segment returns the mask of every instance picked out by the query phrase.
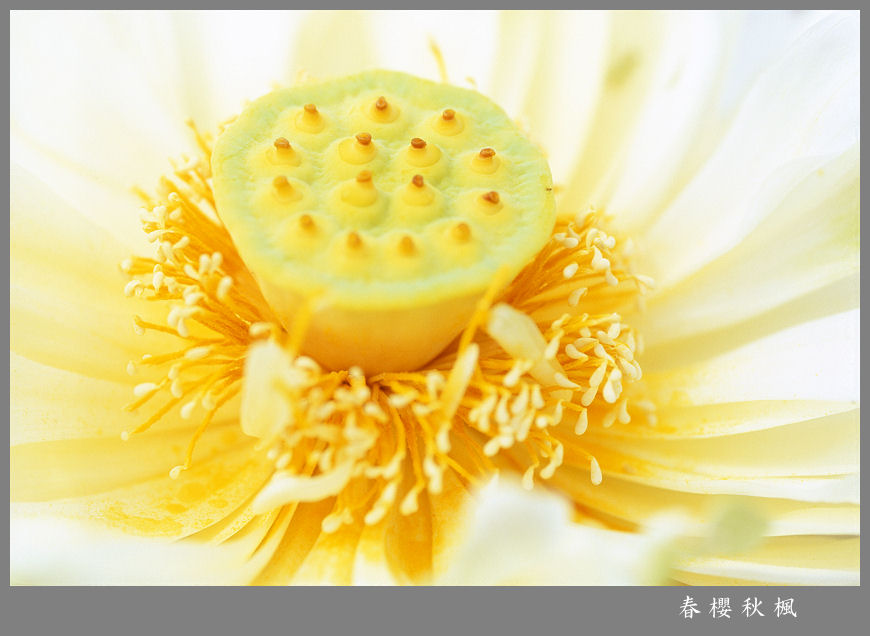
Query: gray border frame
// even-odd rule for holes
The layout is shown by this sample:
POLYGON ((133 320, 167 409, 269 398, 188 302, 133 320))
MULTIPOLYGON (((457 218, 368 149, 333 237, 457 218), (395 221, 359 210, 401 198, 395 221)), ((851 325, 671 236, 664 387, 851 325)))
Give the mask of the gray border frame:
MULTIPOLYGON (((580 634, 746 634, 862 634, 868 595, 864 587, 807 587, 785 588, 730 587, 600 588, 593 587, 495 588, 14 588, 0 589, 0 632, 16 636, 27 634, 149 635, 160 634, 378 634, 580 634), (731 596, 733 611, 730 620, 714 619, 704 611, 713 596, 731 596), (767 616, 745 619, 738 611, 743 599, 754 595, 763 601, 767 616), (777 597, 794 598, 797 617, 776 618, 770 610, 777 597), (679 606, 687 594, 694 598, 702 612, 690 621, 679 615, 679 606)), ((296 0, 293 8, 325 8, 320 2, 296 0)), ((469 3, 441 1, 438 9, 467 8, 469 3)), ((546 8, 580 8, 564 2, 545 2, 546 8)), ((87 8, 118 8, 107 2, 86 2, 87 8)), ((606 8, 606 2, 590 2, 584 8, 606 8)), ((689 3, 671 2, 667 8, 689 8, 689 3)), ((380 8, 400 8, 399 3, 382 2, 380 8)), ((165 2, 161 8, 178 8, 165 2)), ((2 531, 8 539, 8 523, 2 531)), ((9 13, 5 15, 8 34, 9 13)), ((865 434, 860 441, 864 451, 865 434)))

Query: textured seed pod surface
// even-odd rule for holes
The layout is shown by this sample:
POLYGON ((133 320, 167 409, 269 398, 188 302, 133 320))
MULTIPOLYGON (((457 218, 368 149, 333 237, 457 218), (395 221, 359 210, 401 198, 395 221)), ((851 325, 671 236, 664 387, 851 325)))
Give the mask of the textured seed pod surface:
MULTIPOLYGON (((550 235, 555 219, 551 174, 541 151, 525 137, 501 109, 480 93, 395 72, 372 71, 345 78, 275 91, 251 103, 219 137, 212 158, 217 207, 240 252, 282 320, 290 323, 301 302, 314 298, 333 313, 322 316, 308 340, 315 354, 355 345, 351 332, 373 327, 373 321, 399 316, 431 322, 440 317, 452 326, 428 331, 443 347, 468 315, 474 299, 486 290, 498 268, 506 266, 514 275, 539 251, 550 235)), ((372 364, 372 354, 344 354, 324 363, 336 365, 354 361, 369 369, 397 364, 372 364)), ((402 365, 426 361, 401 355, 402 365)), ((408 338, 421 337, 420 328, 408 328, 408 338)), ((390 341, 391 348, 412 346, 390 341)))

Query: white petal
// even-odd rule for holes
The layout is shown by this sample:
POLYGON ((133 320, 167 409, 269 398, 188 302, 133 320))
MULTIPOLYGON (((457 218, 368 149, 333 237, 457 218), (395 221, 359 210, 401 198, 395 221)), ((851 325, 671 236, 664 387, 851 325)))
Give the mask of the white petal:
MULTIPOLYGON (((120 437, 96 439, 75 439, 23 444, 10 447, 10 460, 13 476, 10 493, 13 501, 45 501, 84 496, 133 485, 150 480, 169 480, 169 472, 172 467, 184 462, 187 445, 193 435, 195 426, 189 428, 166 431, 154 430, 131 436, 128 441, 122 441, 120 437)), ((206 461, 229 452, 237 455, 250 453, 252 444, 241 435, 234 420, 213 422, 196 444, 195 461, 206 461)))
POLYGON ((757 76, 794 39, 822 16, 814 12, 681 12, 671 17, 674 33, 668 40, 659 67, 656 81, 645 103, 640 117, 627 142, 623 161, 597 189, 594 204, 605 205, 620 227, 635 236, 641 236, 649 223, 680 191, 716 149, 727 129, 742 98, 757 76))
POLYGON ((165 318, 155 304, 124 298, 123 289, 127 279, 118 266, 129 254, 120 244, 54 195, 49 188, 21 169, 12 168, 11 209, 11 348, 15 352, 47 365, 119 382, 130 382, 125 370, 127 363, 160 344, 165 347, 166 338, 151 333, 136 338, 133 329, 133 315, 138 313, 147 319, 163 322, 165 318))
POLYGON ((12 518, 10 530, 10 572, 12 585, 240 585, 251 579, 251 572, 246 568, 244 555, 239 550, 192 544, 168 543, 156 540, 135 539, 92 524, 45 518, 12 518))
POLYGON ((858 471, 858 448, 855 442, 859 437, 858 408, 842 413, 771 428, 728 436, 697 439, 671 439, 665 440, 637 439, 624 435, 611 435, 609 431, 594 431, 585 437, 591 445, 599 445, 611 452, 637 459, 643 464, 666 466, 712 477, 733 477, 789 475, 805 476, 841 474, 858 471))
POLYGON ((694 179, 645 236, 648 251, 639 266, 663 287, 673 284, 742 240, 806 174, 805 169, 813 163, 820 168, 829 157, 838 155, 855 143, 858 137, 858 22, 855 14, 833 16, 817 24, 789 50, 781 62, 768 69, 745 99, 733 125, 717 151, 694 179))
POLYGON ((103 227, 112 227, 120 237, 135 226, 135 201, 128 191, 134 184, 150 187, 166 167, 166 157, 182 151, 187 138, 184 122, 189 115, 175 99, 180 84, 172 81, 178 66, 165 13, 108 13, 86 12, 67 15, 59 12, 17 13, 11 16, 11 157, 30 171, 51 181, 74 206, 105 217, 103 227), (125 223, 119 218, 125 216, 133 221, 125 223))
MULTIPOLYGON (((609 15, 603 12, 549 11, 540 12, 510 11, 499 15, 498 40, 490 81, 481 83, 480 88, 508 112, 517 116, 532 138, 543 146, 556 182, 565 183, 576 158, 578 142, 586 137, 601 89, 601 81, 606 71, 607 35, 611 28, 609 15)), ((474 37, 475 41, 486 32, 480 27, 474 37)))
MULTIPOLYGON (((807 166, 802 180, 785 199, 774 206, 756 228, 734 248, 703 268, 690 278, 651 297, 639 325, 649 349, 657 345, 670 348, 669 342, 743 322, 755 316, 857 274, 859 267, 859 194, 858 151, 857 146, 822 167, 807 166)), ((856 292, 851 299, 852 306, 858 306, 858 297, 856 292)), ((802 317, 791 312, 792 321, 799 322, 802 317)))
POLYGON ((374 63, 389 69, 398 70, 435 80, 441 80, 439 68, 430 43, 436 44, 443 56, 449 81, 457 85, 470 87, 468 79, 473 79, 486 94, 489 83, 490 68, 496 58, 496 40, 498 33, 498 15, 493 12, 475 11, 404 11, 400 12, 374 12, 370 14, 371 37, 376 53, 374 63))
POLYGON ((603 179, 620 165, 631 130, 642 110, 646 96, 655 82, 665 43, 674 34, 670 31, 679 20, 671 14, 657 13, 618 12, 611 15, 606 54, 606 70, 601 76, 597 103, 586 137, 581 142, 580 150, 566 184, 566 190, 559 205, 569 213, 595 203, 593 194, 603 179))
POLYGON ((646 383, 656 403, 685 405, 711 403, 738 402, 753 400, 822 400, 857 402, 859 393, 859 318, 857 309, 802 324, 782 331, 708 360, 696 361, 677 352, 672 361, 664 357, 644 366, 646 383))
MULTIPOLYGON (((354 11, 313 11, 304 16, 295 29, 292 53, 292 64, 296 72, 303 72, 313 79, 326 79, 332 77, 352 74, 365 69, 375 62, 375 46, 371 26, 372 14, 354 11)), ((399 49, 395 49, 394 56, 398 53, 399 49)))
POLYGON ((724 559, 696 558, 680 567, 689 577, 678 573, 677 577, 693 584, 711 584, 710 580, 698 575, 724 577, 736 584, 750 584, 758 582, 782 585, 858 585, 860 576, 859 565, 859 537, 783 537, 769 542, 745 555, 724 559))
POLYGON ((474 510, 474 518, 465 542, 452 568, 439 583, 450 585, 597 585, 640 584, 648 582, 641 579, 641 566, 654 559, 654 551, 645 546, 637 535, 599 530, 571 523, 569 507, 565 500, 540 493, 530 494, 515 486, 493 482, 480 492, 474 510))
POLYGON ((246 357, 241 402, 240 423, 244 433, 268 442, 289 422, 290 412, 287 395, 281 390, 280 380, 289 368, 288 357, 278 345, 271 341, 255 344, 249 349, 246 357))
MULTIPOLYGON (((245 444, 240 430, 236 426, 219 429, 214 436, 219 439, 221 431, 233 434, 217 441, 226 445, 223 449, 206 456, 206 447, 196 453, 190 468, 182 472, 178 479, 171 479, 167 471, 143 481, 137 474, 125 484, 122 479, 123 471, 115 469, 111 483, 100 482, 100 467, 92 464, 90 473, 80 470, 73 485, 65 485, 62 473, 43 485, 39 492, 35 480, 21 483, 29 489, 21 495, 32 497, 74 495, 73 486, 79 485, 93 493, 83 496, 39 502, 16 502, 12 504, 12 513, 27 516, 53 515, 71 519, 96 521, 108 527, 141 536, 179 538, 194 534, 222 520, 251 498, 263 485, 274 468, 263 453, 255 453, 250 445, 245 444), (106 485, 115 489, 105 491, 106 485)), ((179 450, 183 452, 182 443, 170 453, 157 455, 166 458, 168 467, 173 463, 180 463, 179 450)), ((40 456, 36 455, 32 467, 38 467, 40 456)), ((80 464, 85 458, 77 458, 80 464)))
POLYGON ((593 485, 584 474, 562 467, 551 480, 553 484, 564 489, 575 499, 613 519, 635 524, 643 525, 663 509, 678 509, 691 519, 694 533, 700 533, 712 523, 717 504, 724 500, 734 501, 755 509, 770 523, 764 533, 769 536, 790 535, 857 535, 860 530, 860 507, 856 504, 833 504, 767 497, 730 495, 722 497, 655 487, 647 483, 626 480, 616 474, 611 474, 599 485, 593 485))

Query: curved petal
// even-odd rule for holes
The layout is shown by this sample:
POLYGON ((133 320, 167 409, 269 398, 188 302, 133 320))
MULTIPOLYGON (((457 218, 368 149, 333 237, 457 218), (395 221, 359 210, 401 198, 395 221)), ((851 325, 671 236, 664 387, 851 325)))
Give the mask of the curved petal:
POLYGON ((645 235, 647 251, 639 263, 640 269, 656 278, 663 288, 674 284, 735 245, 755 229, 780 200, 804 177, 809 166, 822 167, 829 157, 837 156, 857 142, 859 129, 858 98, 858 23, 855 14, 833 16, 817 24, 788 51, 780 62, 768 69, 745 98, 733 124, 716 152, 692 181, 645 235))
POLYGON ((676 579, 692 585, 726 584, 739 585, 763 583, 773 585, 858 585, 860 577, 859 560, 860 541, 858 537, 838 537, 809 536, 805 537, 785 537, 768 540, 760 547, 744 555, 730 558, 695 558, 680 566, 680 571, 675 574, 676 579))
POLYGON ((205 546, 170 544, 163 541, 136 539, 109 531, 95 524, 77 523, 59 519, 30 519, 12 518, 10 529, 10 572, 12 585, 238 585, 247 581, 244 556, 235 551, 205 546))
POLYGON ((794 39, 823 16, 818 12, 681 12, 673 17, 674 37, 668 39, 660 68, 661 72, 646 101, 640 118, 627 141, 624 159, 606 182, 597 187, 592 204, 606 207, 621 229, 633 236, 642 236, 646 228, 679 193, 716 149, 733 118, 740 101, 761 71, 794 39))
MULTIPOLYGON (((273 469, 271 462, 267 461, 264 453, 254 453, 249 445, 229 443, 224 439, 224 452, 217 452, 207 459, 197 460, 177 479, 171 479, 166 471, 151 479, 130 484, 115 489, 80 497, 39 502, 23 502, 13 504, 13 513, 24 517, 48 515, 78 520, 96 520, 108 527, 132 534, 178 538, 193 534, 223 519, 261 487, 273 469)), ((93 489, 99 490, 98 475, 81 473, 93 489)), ((241 434, 236 427, 229 427, 233 434, 233 440, 238 440, 241 434)), ((26 497, 40 496, 39 492, 25 492, 26 497)), ((68 489, 62 483, 52 482, 53 486, 68 489)), ((24 483, 35 489, 35 479, 24 483)), ((171 465, 172 457, 166 456, 167 465, 171 465)))
POLYGON ((683 352, 676 347, 671 357, 664 355, 652 360, 644 359, 645 383, 651 399, 662 405, 716 404, 757 400, 818 400, 857 402, 859 393, 859 311, 853 310, 793 327, 707 359, 703 352, 683 352))
POLYGON ((168 14, 150 13, 107 13, 17 12, 11 16, 10 69, 11 156, 13 160, 52 183, 71 204, 101 219, 102 224, 120 238, 136 226, 135 200, 129 190, 137 181, 152 184, 165 169, 166 157, 182 151, 186 114, 174 98, 180 83, 173 81, 177 66, 169 40, 168 14), (128 222, 121 216, 130 209, 128 222))
POLYGON ((11 258, 11 350, 46 365, 118 382, 130 381, 124 370, 128 361, 162 342, 158 335, 146 334, 140 338, 134 337, 133 317, 135 313, 162 323, 166 319, 154 305, 124 298, 124 286, 127 281, 118 264, 129 255, 127 251, 105 231, 95 226, 62 201, 25 171, 14 167, 12 171, 10 242, 11 258))
MULTIPOLYGON (((806 167, 804 179, 779 203, 772 209, 752 232, 735 247, 680 283, 652 296, 647 302, 645 315, 641 315, 639 326, 648 345, 669 348, 669 343, 745 321, 764 312, 857 274, 859 267, 859 149, 855 146, 820 169, 814 163, 806 167)), ((856 292, 851 299, 852 306, 858 306, 858 296, 856 292)), ((803 316, 792 314, 793 322, 799 322, 803 316)))
MULTIPOLYGON (((169 472, 172 467, 184 463, 186 449, 196 427, 192 425, 187 429, 156 431, 131 436, 127 441, 117 438, 89 439, 85 438, 23 444, 10 447, 10 459, 13 475, 10 494, 13 501, 46 501, 91 495, 129 486, 134 487, 145 481, 170 480, 169 472)), ((242 456, 253 453, 253 442, 246 439, 237 428, 236 422, 232 420, 212 423, 197 442, 194 465, 214 460, 229 453, 242 456)))
MULTIPOLYGON (((556 182, 561 184, 567 180, 577 153, 577 145, 567 140, 581 140, 586 137, 600 91, 600 85, 606 70, 607 36, 610 26, 608 13, 594 11, 508 11, 499 15, 498 39, 489 82, 481 82, 478 87, 509 112, 516 115, 527 126, 529 135, 543 146, 556 182)), ((475 42, 487 32, 482 28, 475 33, 475 42)))
POLYGON ((610 436, 591 429, 583 439, 583 452, 573 459, 570 447, 566 452, 566 464, 583 465, 587 451, 595 456, 605 476, 616 475, 632 481, 688 492, 748 495, 834 503, 858 503, 858 450, 855 442, 859 437, 858 409, 840 414, 768 429, 728 436, 686 440, 675 439, 663 440, 644 439, 636 440, 622 436, 610 436))
POLYGON ((686 514, 692 522, 695 533, 699 534, 715 520, 718 510, 727 502, 754 509, 769 523, 765 534, 769 536, 792 535, 858 535, 860 530, 860 507, 855 504, 812 503, 789 499, 743 495, 714 496, 659 487, 642 482, 630 481, 612 473, 598 485, 593 485, 590 480, 578 471, 561 469, 550 481, 567 492, 594 518, 603 518, 613 526, 632 528, 643 525, 663 510, 674 509, 686 514))

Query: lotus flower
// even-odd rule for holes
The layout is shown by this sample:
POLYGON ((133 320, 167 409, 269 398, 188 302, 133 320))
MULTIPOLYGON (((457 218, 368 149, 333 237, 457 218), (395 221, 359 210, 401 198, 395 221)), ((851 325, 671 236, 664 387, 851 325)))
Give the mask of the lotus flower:
MULTIPOLYGON (((148 569, 155 560, 130 557, 112 582, 445 582, 596 583, 610 562, 667 563, 666 579, 687 583, 856 584, 858 579, 858 19, 855 13, 510 13, 338 14, 12 14, 11 471, 13 582, 95 582, 108 571, 96 545, 136 546, 188 560, 183 568, 148 569), (329 370, 296 348, 303 335, 281 324, 215 210, 209 158, 221 121, 273 86, 349 74, 382 67, 472 86, 503 107, 546 152, 554 177, 559 218, 551 240, 517 277, 487 294, 457 340, 423 367, 369 376, 354 368, 329 370), (518 479, 532 493, 496 495, 477 493, 495 474, 518 479), (681 515, 664 542, 646 541, 675 509, 681 515), (490 568, 485 545, 501 545, 510 562, 490 568), (560 555, 570 555, 574 575, 555 574, 560 555), (572 514, 547 512, 555 495, 572 514), (493 511, 495 522, 467 520, 481 511, 493 511), (728 539, 758 533, 766 519, 761 542, 728 539), (519 528, 516 512, 542 523, 519 528)), ((629 572, 621 582, 661 582, 662 569, 629 572)))

